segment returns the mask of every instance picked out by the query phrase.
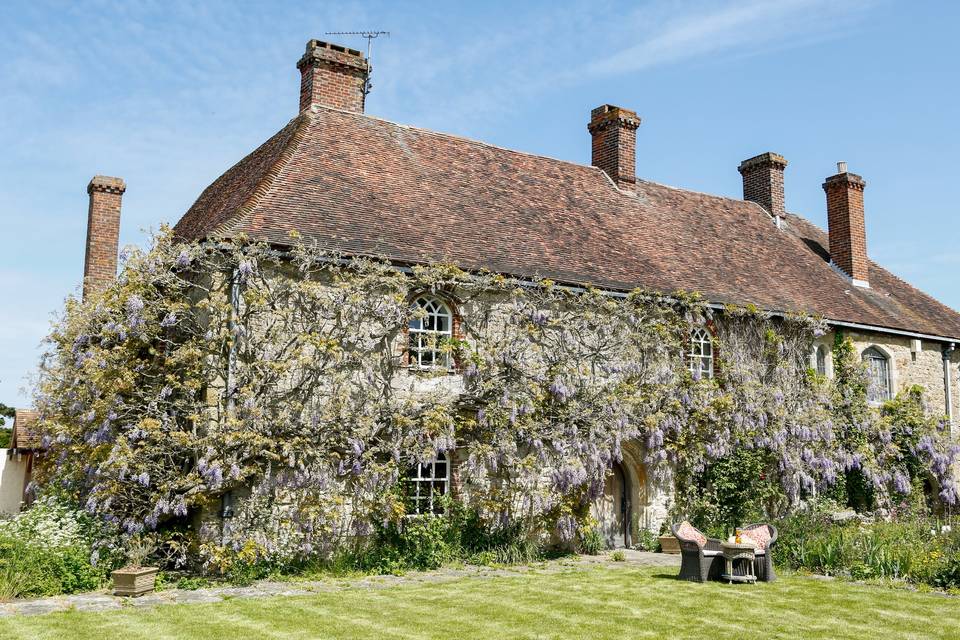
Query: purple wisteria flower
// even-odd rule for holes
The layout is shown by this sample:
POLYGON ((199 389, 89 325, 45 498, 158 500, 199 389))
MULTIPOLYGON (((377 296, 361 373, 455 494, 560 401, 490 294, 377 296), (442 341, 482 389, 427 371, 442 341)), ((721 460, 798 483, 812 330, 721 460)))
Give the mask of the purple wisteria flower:
POLYGON ((572 395, 572 391, 568 388, 560 378, 555 378, 548 389, 555 399, 560 402, 564 402, 572 395))
POLYGON ((237 270, 239 278, 239 282, 244 283, 255 273, 255 268, 252 262, 248 260, 244 260, 240 262, 237 270))
POLYGON ((145 306, 142 298, 135 294, 127 298, 126 307, 128 318, 139 318, 145 306))
POLYGON ((911 490, 911 485, 909 476, 908 476, 900 470, 896 470, 893 474, 893 485, 896 492, 904 495, 909 494, 911 490))
POLYGON ((573 540, 577 529, 577 524, 573 516, 565 515, 557 519, 556 530, 561 540, 565 542, 569 542, 573 540))
POLYGON ((550 317, 548 312, 535 309, 528 312, 528 318, 533 325, 540 327, 546 326, 549 323, 550 317))

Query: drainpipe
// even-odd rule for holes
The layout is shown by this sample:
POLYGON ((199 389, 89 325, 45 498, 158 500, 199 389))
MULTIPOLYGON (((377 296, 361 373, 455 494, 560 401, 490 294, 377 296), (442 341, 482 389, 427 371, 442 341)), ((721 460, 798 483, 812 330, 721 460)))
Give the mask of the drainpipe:
POLYGON ((951 357, 956 345, 952 342, 943 348, 942 353, 945 393, 945 408, 949 426, 951 439, 953 435, 953 425, 954 421, 952 401, 951 368, 951 357))
POLYGON ((234 269, 231 275, 230 294, 231 314, 229 322, 230 331, 232 338, 232 342, 228 356, 226 381, 227 409, 228 416, 232 414, 235 408, 234 381, 234 373, 236 366, 236 357, 238 341, 234 331, 236 324, 236 318, 239 314, 240 306, 240 278, 238 269, 234 269))

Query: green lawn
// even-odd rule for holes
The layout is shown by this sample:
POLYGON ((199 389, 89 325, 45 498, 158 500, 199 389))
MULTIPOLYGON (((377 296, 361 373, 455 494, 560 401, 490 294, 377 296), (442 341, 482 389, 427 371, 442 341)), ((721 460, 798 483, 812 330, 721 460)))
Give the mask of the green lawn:
POLYGON ((506 638, 741 638, 750 636, 768 638, 960 638, 960 599, 845 583, 790 576, 776 583, 751 586, 701 585, 675 581, 672 568, 617 566, 575 567, 558 573, 543 573, 514 577, 469 577, 442 584, 404 584, 383 589, 355 588, 312 596, 230 600, 218 604, 165 606, 98 613, 74 612, 0 620, 0 638, 142 639, 329 638, 432 638, 496 640, 506 638))

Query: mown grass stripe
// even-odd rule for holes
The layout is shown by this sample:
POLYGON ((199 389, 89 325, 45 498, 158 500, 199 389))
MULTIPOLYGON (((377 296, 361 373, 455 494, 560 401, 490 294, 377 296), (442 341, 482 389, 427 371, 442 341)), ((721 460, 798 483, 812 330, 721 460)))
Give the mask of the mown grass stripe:
POLYGON ((857 638, 882 636, 894 638, 960 638, 960 600, 935 595, 789 576, 776 583, 747 586, 684 583, 673 578, 672 571, 661 568, 602 567, 565 567, 558 570, 532 571, 524 575, 423 580, 376 588, 351 586, 310 596, 237 599, 215 604, 167 606, 100 613, 72 612, 43 616, 0 619, 0 638, 107 640, 114 638, 154 640, 210 640, 242 638, 351 638, 489 640, 504 638, 621 638, 625 637, 736 638, 762 631, 764 638, 857 638))

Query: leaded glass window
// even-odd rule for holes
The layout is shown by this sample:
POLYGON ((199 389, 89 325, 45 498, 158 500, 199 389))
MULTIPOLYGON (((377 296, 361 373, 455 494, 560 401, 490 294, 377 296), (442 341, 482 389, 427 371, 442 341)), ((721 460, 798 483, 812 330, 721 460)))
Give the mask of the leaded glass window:
POLYGON ((827 372, 826 365, 826 349, 823 345, 819 345, 816 349, 815 354, 815 364, 817 373, 822 376, 825 376, 827 372))
POLYGON ((413 303, 412 316, 409 322, 409 363, 412 367, 427 369, 439 368, 444 369, 450 368, 450 355, 444 349, 445 344, 452 338, 452 313, 445 303, 431 297, 420 297, 413 303))
POLYGON ((449 490, 449 467, 446 456, 441 453, 435 459, 416 465, 411 469, 406 478, 406 493, 408 512, 410 514, 442 513, 442 498, 449 490))
POLYGON ((892 398, 889 360, 880 350, 874 347, 870 347, 863 352, 862 357, 863 361, 866 365, 868 378, 868 387, 867 392, 869 402, 880 403, 892 398))
POLYGON ((697 327, 692 330, 690 336, 690 349, 688 355, 688 367, 694 379, 709 378, 713 378, 713 347, 709 333, 705 328, 697 327))

